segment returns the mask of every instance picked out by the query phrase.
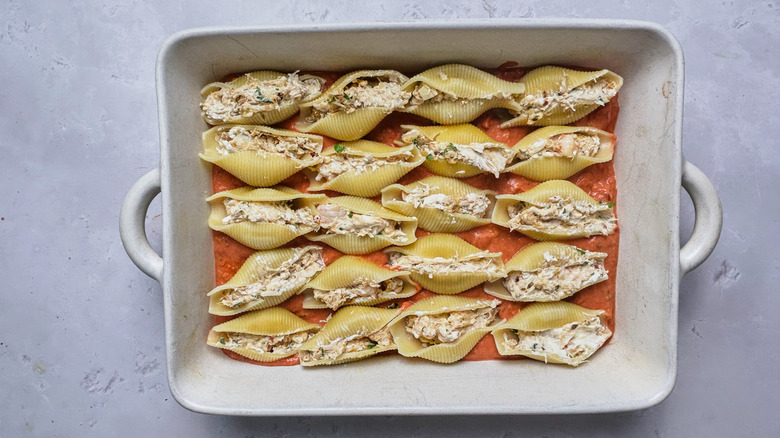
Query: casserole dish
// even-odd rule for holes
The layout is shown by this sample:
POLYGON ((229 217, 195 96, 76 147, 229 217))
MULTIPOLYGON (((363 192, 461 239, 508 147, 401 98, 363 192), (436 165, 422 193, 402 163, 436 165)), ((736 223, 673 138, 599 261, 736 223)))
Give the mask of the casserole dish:
POLYGON ((721 209, 715 189, 705 176, 682 157, 683 58, 679 44, 666 30, 652 23, 608 20, 471 20, 465 21, 242 28, 213 28, 189 30, 173 35, 164 45, 158 58, 157 78, 161 144, 160 167, 139 179, 126 196, 120 217, 120 233, 127 252, 140 269, 161 283, 164 296, 168 377, 172 394, 185 408, 201 412, 238 415, 332 415, 568 413, 620 411, 645 408, 661 402, 671 391, 676 378, 678 288, 681 276, 702 263, 713 250, 721 230, 721 209), (384 357, 334 368, 258 367, 231 360, 204 342, 214 319, 208 314, 207 292, 215 285, 211 230, 206 225, 210 210, 204 199, 211 194, 211 166, 198 158, 201 133, 209 128, 200 116, 198 89, 229 73, 271 68, 282 71, 384 68, 417 71, 449 61, 492 68, 506 61, 517 61, 520 65, 567 64, 609 69, 626 78, 620 93, 621 111, 616 130, 619 143, 615 155, 621 232, 616 294, 616 332, 610 343, 588 365, 572 369, 530 361, 461 362, 446 366, 384 357), (163 258, 153 252, 144 233, 144 216, 150 201, 161 192, 163 197, 163 258), (679 189, 681 184, 692 197, 697 217, 693 233, 685 247, 679 245, 679 189))

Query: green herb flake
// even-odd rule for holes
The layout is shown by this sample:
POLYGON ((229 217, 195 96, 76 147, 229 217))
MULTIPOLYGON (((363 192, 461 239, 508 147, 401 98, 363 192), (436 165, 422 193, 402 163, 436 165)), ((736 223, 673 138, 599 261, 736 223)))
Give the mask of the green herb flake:
POLYGON ((352 218, 353 217, 353 213, 351 212, 349 213, 348 214, 348 218, 352 218))
POLYGON ((344 91, 343 96, 344 98, 348 100, 351 100, 352 98, 351 96, 347 95, 346 91, 345 93, 344 91))
POLYGON ((345 150, 345 146, 344 146, 340 144, 336 144, 335 143, 334 148, 337 153, 341 153, 345 150))
POLYGON ((607 204, 609 208, 613 208, 615 206, 615 202, 610 202, 607 204))
POLYGON ((272 101, 263 95, 262 91, 259 87, 257 88, 256 89, 256 96, 257 100, 261 103, 272 103, 272 101))
POLYGON ((327 101, 330 103, 334 102, 335 101, 335 97, 330 97, 327 101))
POLYGON ((586 253, 587 252, 583 250, 578 248, 574 248, 582 255, 585 255, 586 253))
POLYGON ((434 158, 432 154, 428 154, 426 157, 426 158, 428 161, 432 161, 434 158))
POLYGON ((412 142, 415 146, 419 146, 419 140, 418 138, 414 138, 412 141, 412 142))
POLYGON ((532 346, 532 350, 533 348, 534 350, 537 349, 538 344, 536 343, 535 342, 532 346))
POLYGON ((226 341, 224 337, 221 337, 219 341, 220 344, 225 345, 226 341))
POLYGON ((453 150, 451 151, 457 152, 458 150, 456 146, 452 143, 449 143, 445 149, 445 151, 448 150, 453 150))
POLYGON ((367 344, 366 348, 368 349, 372 349, 377 346, 377 343, 372 343, 374 342, 367 344))

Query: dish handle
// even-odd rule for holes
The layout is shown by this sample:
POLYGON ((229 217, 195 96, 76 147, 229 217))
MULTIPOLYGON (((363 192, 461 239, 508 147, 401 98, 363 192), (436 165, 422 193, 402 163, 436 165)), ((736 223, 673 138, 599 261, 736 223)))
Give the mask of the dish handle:
POLYGON ((689 195, 693 203, 695 218, 693 231, 689 239, 680 249, 680 262, 681 276, 686 274, 700 265, 707 259, 714 249, 719 239, 722 227, 722 206, 714 185, 701 170, 688 161, 684 161, 682 169, 682 186, 689 195))
POLYGON ((145 219, 148 208, 153 199, 161 192, 160 168, 156 168, 137 180, 130 189, 124 199, 121 209, 119 221, 119 230, 122 243, 129 257, 139 269, 152 278, 160 282, 162 278, 163 266, 163 259, 154 251, 149 242, 145 230, 145 219))

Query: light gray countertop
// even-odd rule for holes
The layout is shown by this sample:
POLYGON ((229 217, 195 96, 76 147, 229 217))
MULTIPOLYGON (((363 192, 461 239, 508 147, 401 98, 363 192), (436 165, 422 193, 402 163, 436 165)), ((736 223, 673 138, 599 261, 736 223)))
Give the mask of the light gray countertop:
MULTIPOLYGON (((5 283, 0 301, 0 432, 2 436, 291 436, 575 436, 780 436, 780 336, 780 199, 775 190, 780 181, 780 3, 776 0, 723 2, 647 1, 606 1, 577 6, 556 0, 520 2, 510 0, 403 2, 211 2, 198 5, 183 1, 26 2, 5 0, 0 5, 0 130, 3 134, 0 164, 0 264, 5 283), (713 180, 724 205, 724 225, 720 244, 707 262, 682 280, 679 325, 679 370, 676 388, 664 403, 643 411, 604 415, 507 417, 230 418, 196 414, 183 409, 172 399, 166 383, 162 301, 159 284, 139 272, 126 256, 118 237, 118 211, 125 192, 138 177, 158 165, 159 156, 154 75, 156 54, 163 40, 174 31, 196 26, 411 20, 466 17, 570 17, 643 19, 663 24, 680 39, 686 58, 684 154, 713 180)), ((147 228, 154 247, 160 249, 161 218, 158 199, 149 212, 147 228)), ((690 200, 683 193, 681 239, 687 238, 694 220, 690 200)))

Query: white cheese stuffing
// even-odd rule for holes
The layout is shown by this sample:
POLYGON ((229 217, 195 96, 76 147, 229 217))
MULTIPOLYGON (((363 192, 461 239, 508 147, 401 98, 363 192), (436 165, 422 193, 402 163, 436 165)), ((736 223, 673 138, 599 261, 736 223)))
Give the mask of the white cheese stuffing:
MULTIPOLYGON (((450 102, 460 102, 464 104, 478 100, 504 99, 512 98, 516 95, 499 90, 492 94, 487 94, 476 99, 464 98, 460 98, 452 94, 436 89, 425 83, 420 82, 414 86, 411 92, 411 96, 408 102, 407 108, 414 107, 427 103, 436 103, 445 101, 450 102)), ((441 79, 445 81, 449 79, 444 73, 440 73, 441 79)))
POLYGON ((201 105, 202 110, 209 119, 229 123, 260 113, 279 109, 283 106, 293 104, 313 98, 322 90, 322 80, 315 77, 309 77, 299 78, 297 72, 282 76, 275 79, 262 81, 247 75, 247 81, 244 85, 237 87, 224 87, 209 94, 201 105))
POLYGON ((495 259, 488 256, 490 253, 487 251, 477 253, 473 254, 464 259, 436 257, 432 258, 425 258, 413 255, 406 255, 399 252, 389 252, 389 265, 400 269, 414 272, 423 275, 427 275, 430 279, 435 275, 458 273, 482 273, 486 274, 491 278, 500 278, 502 274, 495 259))
POLYGON ((346 338, 339 338, 334 340, 328 344, 320 345, 315 350, 303 350, 299 351, 299 357, 302 362, 308 362, 322 360, 329 360, 336 359, 347 353, 353 353, 378 348, 384 348, 393 344, 393 340, 388 327, 384 327, 381 329, 368 335, 357 334, 346 338))
POLYGON ((527 150, 519 150, 515 158, 518 161, 524 161, 532 158, 551 157, 562 157, 573 158, 578 156, 593 157, 601 150, 601 140, 598 135, 593 134, 573 133, 566 133, 553 136, 549 138, 540 139, 533 143, 527 150))
POLYGON ((365 301, 381 297, 391 299, 403 290, 404 282, 399 278, 393 278, 379 282, 374 281, 364 277, 359 277, 349 286, 328 290, 313 289, 313 297, 325 303, 327 307, 336 311, 339 307, 359 301, 365 301))
POLYGON ((475 309, 434 314, 414 315, 407 317, 405 321, 405 329, 425 346, 443 343, 453 343, 471 331, 487 327, 495 320, 498 310, 499 300, 493 300, 484 307, 475 309))
POLYGON ((607 235, 612 233, 617 225, 617 219, 613 216, 611 206, 606 203, 595 203, 575 201, 557 196, 551 196, 548 203, 540 205, 534 205, 523 202, 508 206, 509 219, 508 224, 511 230, 544 231, 570 234, 583 232, 589 235, 607 235))
POLYGON ((291 334, 272 336, 230 332, 220 333, 219 347, 228 349, 241 347, 249 349, 261 354, 285 354, 290 353, 296 350, 306 341, 311 337, 313 333, 306 331, 291 334))
POLYGON ((514 299, 524 301, 557 301, 572 295, 581 289, 608 279, 608 272, 604 266, 604 260, 607 255, 606 253, 583 251, 580 255, 574 258, 557 258, 548 253, 544 253, 545 261, 540 268, 530 271, 511 271, 503 281, 504 286, 514 299))
POLYGON ((617 84, 603 77, 586 83, 569 90, 567 84, 567 76, 564 75, 560 89, 556 91, 543 90, 533 94, 528 94, 518 102, 522 109, 521 111, 511 111, 515 117, 519 117, 527 123, 535 122, 550 115, 555 111, 560 110, 573 112, 582 106, 595 104, 600 106, 604 105, 617 94, 617 84))
POLYGON ((231 289, 226 289, 220 299, 222 305, 232 308, 238 308, 246 304, 265 297, 278 296, 290 291, 299 289, 311 280, 314 276, 325 268, 325 265, 320 248, 310 248, 306 249, 296 249, 294 255, 276 268, 263 266, 252 276, 256 280, 249 284, 231 289))
POLYGON ((244 151, 253 151, 260 155, 264 156, 269 153, 279 155, 295 160, 312 160, 317 154, 318 143, 306 137, 292 136, 277 136, 263 131, 236 126, 226 131, 219 131, 214 138, 217 142, 217 152, 224 156, 233 153, 244 151))
POLYGON ((428 160, 443 160, 451 164, 465 164, 473 166, 481 170, 493 174, 497 179, 501 171, 506 168, 513 155, 513 151, 501 144, 489 142, 483 143, 457 144, 449 142, 441 142, 428 138, 416 129, 411 129, 402 135, 401 141, 407 145, 414 144, 428 160))
POLYGON ((222 220, 223 224, 230 224, 244 222, 269 223, 283 225, 287 226, 293 230, 297 230, 301 227, 317 229, 319 218, 309 208, 294 208, 294 201, 272 201, 268 202, 260 201, 245 201, 229 198, 225 198, 224 203, 226 215, 222 220))
POLYGON ((602 322, 599 316, 595 316, 583 321, 570 323, 558 328, 535 332, 512 331, 504 336, 503 346, 507 351, 533 354, 544 357, 545 363, 549 357, 569 365, 576 366, 582 363, 604 344, 612 333, 602 322))
POLYGON ((311 112, 305 120, 309 123, 314 123, 329 114, 340 113, 349 114, 361 108, 382 108, 389 112, 403 107, 409 99, 411 93, 402 91, 400 82, 396 78, 386 79, 372 78, 357 78, 345 86, 342 90, 332 93, 329 97, 314 104, 311 112))
POLYGON ((485 194, 477 193, 469 193, 461 197, 454 197, 441 193, 436 193, 437 187, 432 187, 422 182, 418 187, 408 192, 401 193, 402 200, 411 204, 416 208, 431 208, 443 211, 447 213, 455 213, 467 215, 479 218, 484 218, 490 205, 490 200, 485 194))
POLYGON ((401 228, 401 223, 397 221, 370 215, 355 213, 339 205, 335 204, 326 203, 317 206, 320 220, 320 226, 329 234, 335 234, 365 236, 371 237, 382 236, 401 242, 407 241, 409 239, 401 228))
POLYGON ((405 151, 392 156, 377 158, 370 154, 366 155, 353 155, 344 153, 322 156, 320 163, 317 167, 317 174, 315 178, 318 181, 324 180, 329 181, 349 171, 359 174, 369 171, 373 171, 385 166, 398 163, 407 162, 414 156, 410 151, 405 151))

